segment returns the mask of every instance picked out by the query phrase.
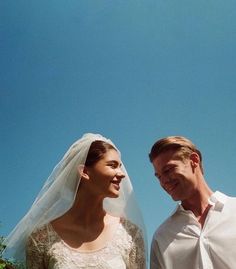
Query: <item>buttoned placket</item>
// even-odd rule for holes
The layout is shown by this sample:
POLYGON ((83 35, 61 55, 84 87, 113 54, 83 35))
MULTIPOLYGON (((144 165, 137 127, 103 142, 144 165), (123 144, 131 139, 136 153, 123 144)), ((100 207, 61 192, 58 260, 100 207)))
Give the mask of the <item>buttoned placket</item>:
POLYGON ((191 227, 187 226, 185 228, 187 233, 188 233, 190 228, 194 234, 198 237, 198 244, 199 250, 198 248, 199 254, 199 260, 198 269, 214 269, 212 264, 210 251, 210 247, 207 235, 210 219, 210 217, 214 209, 215 205, 216 204, 210 203, 212 205, 207 214, 203 227, 202 228, 200 224, 195 216, 192 211, 188 210, 186 211, 182 208, 185 214, 186 214, 191 218, 194 220, 195 225, 191 227))
POLYGON ((202 269, 214 269, 212 263, 210 255, 210 247, 207 235, 207 229, 209 222, 210 216, 212 212, 213 209, 211 207, 206 217, 203 227, 201 228, 199 241, 200 251, 202 259, 201 258, 202 265, 202 269))
POLYGON ((203 227, 202 228, 200 224, 197 220, 195 216, 194 217, 196 220, 198 224, 199 230, 199 246, 200 256, 199 258, 201 263, 199 264, 199 269, 214 269, 213 266, 211 259, 210 248, 210 247, 207 235, 208 227, 210 219, 210 217, 214 209, 214 206, 216 205, 212 205, 207 214, 203 227), (200 265, 201 264, 201 267, 200 265))
MULTIPOLYGON (((222 257, 218 256, 217 247, 219 243, 216 241, 219 236, 216 232, 218 232, 215 230, 218 226, 218 230, 223 230, 219 228, 220 215, 228 198, 223 194, 219 192, 215 192, 208 200, 208 202, 211 206, 205 219, 203 226, 201 226, 193 212, 190 210, 185 210, 180 202, 177 207, 173 213, 173 224, 175 220, 177 221, 178 225, 177 229, 181 229, 177 231, 180 242, 179 245, 177 239, 175 245, 173 240, 173 247, 180 246, 184 249, 189 247, 189 253, 191 257, 188 261, 188 263, 193 261, 193 268, 198 269, 205 269, 228 268, 235 268, 233 267, 227 267, 228 264, 233 261, 227 262, 225 267, 222 262, 220 267, 217 267, 218 264, 217 259, 222 257), (181 238, 183 243, 181 244, 181 238), (175 219, 175 214, 177 218, 175 219), (182 223, 182 229, 181 228, 182 223)), ((184 259, 179 262, 179 269, 182 265, 182 268, 189 268, 184 259)), ((223 241, 220 246, 220 255, 223 257, 223 241)), ((166 257, 169 258, 173 251, 174 248, 170 249, 169 256, 166 257)), ((224 258, 222 258, 223 263, 224 262, 224 258)), ((171 266, 174 265, 170 262, 171 266)))

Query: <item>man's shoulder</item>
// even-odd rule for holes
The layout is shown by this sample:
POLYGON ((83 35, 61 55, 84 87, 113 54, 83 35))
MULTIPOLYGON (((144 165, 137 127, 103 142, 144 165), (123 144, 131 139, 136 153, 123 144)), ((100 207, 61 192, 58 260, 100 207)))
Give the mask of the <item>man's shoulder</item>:
POLYGON ((217 192, 213 193, 212 198, 213 196, 213 201, 218 202, 219 202, 225 205, 226 204, 231 204, 231 206, 236 206, 236 197, 228 195, 227 195, 224 193, 219 191, 215 191, 217 192))
POLYGON ((177 217, 178 219, 178 206, 177 209, 175 209, 173 213, 168 216, 170 217, 168 217, 159 225, 154 233, 153 238, 156 238, 161 237, 167 234, 169 230, 170 231, 173 231, 176 226, 177 222, 178 222, 177 217))

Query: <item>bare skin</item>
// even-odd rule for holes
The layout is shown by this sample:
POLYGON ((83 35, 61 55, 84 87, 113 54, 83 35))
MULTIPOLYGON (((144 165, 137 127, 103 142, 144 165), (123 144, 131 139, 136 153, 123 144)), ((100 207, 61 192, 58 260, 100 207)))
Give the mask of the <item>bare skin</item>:
POLYGON ((200 224, 202 227, 206 219, 207 214, 211 206, 208 201, 209 198, 213 192, 208 186, 201 171, 200 166, 200 159, 197 153, 193 152, 188 159, 181 159, 176 151, 172 150, 167 150, 169 151, 164 152, 159 155, 153 160, 153 164, 155 171, 155 173, 159 180, 160 184, 165 191, 176 201, 180 201, 185 210, 191 210, 200 224))
POLYGON ((109 150, 104 156, 104 158, 99 161, 91 168, 84 168, 81 181, 76 199, 71 209, 62 216, 51 223, 53 228, 64 242, 73 248, 75 248, 80 251, 92 251, 97 250, 105 246, 107 242, 111 240, 120 222, 120 218, 112 216, 106 213, 103 208, 103 199, 106 197, 119 197, 119 185, 124 175, 120 167, 120 161, 118 153, 114 150, 109 150))
POLYGON ((92 197, 87 197, 85 201, 82 197, 78 199, 74 205, 66 214, 52 222, 53 228, 66 244, 81 251, 90 251, 99 249, 105 246, 106 242, 112 239, 113 232, 118 225, 120 221, 120 219, 109 215, 105 212, 99 202, 95 203, 92 197), (86 200, 91 202, 88 210, 88 203, 86 200), (83 203, 87 203, 87 205, 83 206, 83 203), (80 205, 78 208, 78 204, 80 205))

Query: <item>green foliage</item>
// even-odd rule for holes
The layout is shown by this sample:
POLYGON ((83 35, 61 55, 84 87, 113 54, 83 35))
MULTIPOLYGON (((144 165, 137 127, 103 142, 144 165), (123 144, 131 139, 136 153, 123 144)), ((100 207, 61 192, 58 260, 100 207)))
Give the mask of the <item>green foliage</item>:
POLYGON ((8 260, 4 259, 3 260, 2 253, 5 247, 3 243, 4 238, 1 235, 0 237, 0 269, 10 269, 15 267, 12 267, 12 265, 8 260))
POLYGON ((6 264, 0 263, 0 269, 2 269, 6 268, 6 264))
POLYGON ((2 255, 4 248, 5 250, 5 245, 3 244, 4 238, 3 236, 0 236, 0 269, 25 269, 25 265, 23 263, 17 262, 13 262, 7 259, 4 259, 2 255))
POLYGON ((16 267, 11 263, 8 261, 4 259, 0 259, 0 269, 14 269, 18 268, 16 267))

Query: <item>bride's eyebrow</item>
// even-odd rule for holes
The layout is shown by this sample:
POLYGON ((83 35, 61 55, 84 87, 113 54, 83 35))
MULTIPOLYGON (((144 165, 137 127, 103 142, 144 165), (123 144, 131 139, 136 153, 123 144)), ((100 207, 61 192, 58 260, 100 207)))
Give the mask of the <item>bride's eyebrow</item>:
POLYGON ((122 166, 122 163, 117 161, 118 160, 108 160, 107 163, 110 164, 114 164, 120 167, 122 166))

